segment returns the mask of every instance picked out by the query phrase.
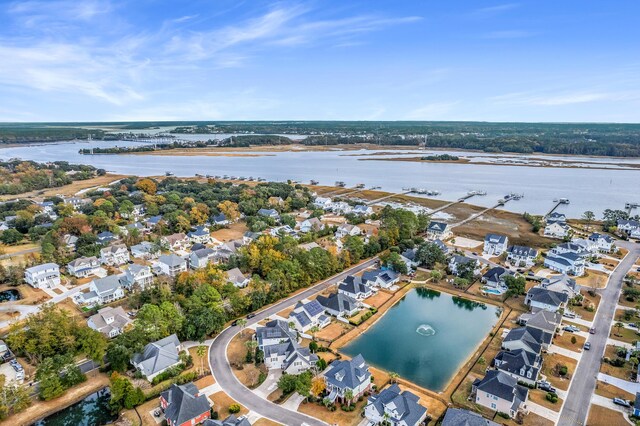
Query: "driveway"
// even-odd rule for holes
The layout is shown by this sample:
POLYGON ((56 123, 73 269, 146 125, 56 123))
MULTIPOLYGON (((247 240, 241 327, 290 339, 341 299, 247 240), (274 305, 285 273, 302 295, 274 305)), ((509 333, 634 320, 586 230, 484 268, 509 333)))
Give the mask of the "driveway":
POLYGON ((619 246, 629 250, 628 254, 611 274, 606 288, 598 291, 602 298, 593 323, 601 325, 597 333, 590 336, 591 350, 584 352, 578 364, 570 386, 568 396, 560 413, 559 426, 570 426, 585 425, 588 412, 587 408, 591 402, 591 398, 594 393, 597 377, 607 341, 609 327, 613 319, 624 277, 640 254, 640 245, 621 241, 617 241, 619 246))
MULTIPOLYGON (((269 419, 286 425, 297 426, 305 425, 312 426, 325 426, 328 424, 313 417, 284 408, 257 396, 254 392, 243 385, 234 375, 226 355, 228 345, 234 336, 240 332, 240 327, 228 327, 215 338, 211 346, 209 356, 210 367, 216 381, 231 398, 251 411, 269 419)), ((376 257, 348 269, 343 272, 313 286, 297 294, 279 302, 257 313, 255 317, 247 321, 249 325, 253 325, 279 312, 285 308, 313 295, 343 280, 346 276, 359 272, 376 264, 378 258, 376 257)))
POLYGON ((640 392, 640 383, 628 381, 612 376, 602 373, 598 373, 598 380, 599 380, 612 385, 618 388, 633 394, 640 392))

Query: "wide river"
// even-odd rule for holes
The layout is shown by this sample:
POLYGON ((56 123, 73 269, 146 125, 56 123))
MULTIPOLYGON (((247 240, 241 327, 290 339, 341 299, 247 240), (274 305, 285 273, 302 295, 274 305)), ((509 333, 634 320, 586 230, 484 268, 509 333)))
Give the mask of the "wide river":
POLYGON ((487 336, 499 318, 499 309, 493 306, 481 306, 474 302, 457 299, 448 294, 435 292, 427 289, 413 289, 369 329, 341 350, 348 355, 353 356, 361 353, 367 362, 385 371, 394 371, 402 377, 431 390, 442 391, 464 362, 487 336))
MULTIPOLYGON (((349 185, 364 183, 367 187, 378 186, 387 191, 399 192, 405 187, 417 187, 441 191, 440 199, 455 200, 471 190, 482 190, 488 192, 486 197, 473 197, 471 203, 488 207, 509 193, 524 194, 523 199, 506 203, 505 210, 543 214, 551 208, 555 198, 570 198, 570 204, 561 206, 559 210, 572 217, 580 217, 585 210, 593 210, 599 217, 604 209, 623 209, 626 202, 640 202, 640 170, 620 170, 610 166, 605 169, 589 167, 563 168, 473 164, 474 161, 496 161, 491 154, 459 153, 474 156, 469 164, 384 161, 362 161, 371 158, 384 158, 386 155, 370 155, 389 151, 381 150, 302 152, 270 152, 253 157, 207 156, 99 155, 79 155, 79 149, 93 147, 126 146, 139 143, 131 142, 108 142, 94 141, 41 144, 4 148, 0 149, 0 159, 19 158, 43 162, 61 160, 92 165, 117 173, 142 175, 160 175, 168 171, 183 177, 201 174, 262 177, 268 180, 285 181, 289 179, 305 182, 314 179, 329 186, 339 179, 349 185)), ((527 156, 501 156, 509 161, 531 162, 556 158, 569 161, 597 163, 602 162, 640 164, 640 159, 610 159, 577 157, 527 156)), ((390 157, 425 155, 431 151, 406 151, 402 153, 390 153, 390 157)))

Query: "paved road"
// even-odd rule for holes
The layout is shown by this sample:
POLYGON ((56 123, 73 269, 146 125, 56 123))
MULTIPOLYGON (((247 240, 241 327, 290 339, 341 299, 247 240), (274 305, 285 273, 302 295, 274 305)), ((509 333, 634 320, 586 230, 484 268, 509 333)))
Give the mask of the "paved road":
MULTIPOLYGON (((251 411, 274 421, 293 426, 307 425, 312 426, 327 426, 325 422, 298 412, 288 410, 256 395, 255 393, 240 383, 233 373, 226 356, 227 346, 234 336, 240 332, 240 327, 228 327, 216 337, 211 346, 209 355, 210 367, 216 381, 230 397, 251 411)), ((254 324, 266 318, 303 299, 308 298, 321 291, 343 280, 347 275, 356 273, 374 265, 378 259, 374 258, 347 270, 274 305, 258 313, 255 317, 248 321, 248 325, 254 324)))
POLYGON ((594 320, 597 330, 596 334, 590 336, 588 341, 591 342, 591 351, 584 351, 573 376, 568 395, 561 412, 558 426, 578 426, 585 425, 589 406, 596 386, 596 380, 600 366, 600 362, 604 352, 609 332, 610 325, 613 319, 624 277, 640 254, 640 244, 619 242, 619 246, 629 249, 629 253, 620 263, 611 275, 606 289, 599 292, 602 297, 600 305, 594 320))
POLYGON ((41 251, 41 247, 40 246, 18 251, 13 253, 0 255, 0 259, 6 259, 11 258, 17 256, 33 253, 39 252, 41 251))

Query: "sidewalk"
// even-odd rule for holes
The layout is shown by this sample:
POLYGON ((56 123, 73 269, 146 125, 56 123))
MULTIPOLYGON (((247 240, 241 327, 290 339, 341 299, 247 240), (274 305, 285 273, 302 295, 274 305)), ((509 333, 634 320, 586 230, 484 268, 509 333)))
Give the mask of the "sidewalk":
POLYGON ((571 358, 577 361, 580 361, 582 354, 577 352, 572 351, 552 344, 549 348, 548 352, 550 353, 554 353, 571 358))
POLYGON ((559 418, 560 413, 550 409, 542 406, 530 400, 526 402, 527 409, 531 412, 549 420, 556 424, 559 418))

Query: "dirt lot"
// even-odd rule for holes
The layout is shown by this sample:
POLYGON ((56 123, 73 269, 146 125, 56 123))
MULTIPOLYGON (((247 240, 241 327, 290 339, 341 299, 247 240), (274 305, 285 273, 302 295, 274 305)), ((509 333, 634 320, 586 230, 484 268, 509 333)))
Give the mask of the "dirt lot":
POLYGON ((586 288, 596 288, 601 289, 606 287, 609 279, 609 275, 603 272, 589 269, 590 270, 586 270, 585 275, 576 278, 576 283, 586 288))
POLYGON ((295 307, 291 306, 277 313, 277 315, 283 318, 288 318, 291 312, 292 312, 294 308, 295 307))
POLYGON ((590 408, 587 422, 587 426, 598 426, 602 425, 613 426, 629 426, 629 423, 625 419, 623 414, 619 412, 599 406, 593 403, 590 408))
POLYGON ((353 327, 347 324, 335 321, 315 334, 316 338, 330 343, 347 332, 353 328, 353 327))
POLYGON ((573 359, 557 354, 546 354, 544 358, 542 373, 547 376, 547 380, 555 387, 563 390, 567 390, 569 386, 570 380, 575 369, 577 362, 573 359), (560 377, 554 374, 552 371, 557 364, 566 365, 568 368, 568 373, 565 378, 560 377))
POLYGON ((635 395, 625 391, 610 384, 601 381, 597 381, 595 393, 602 396, 609 398, 621 398, 627 400, 635 400, 635 395))
POLYGON ((378 291, 375 295, 363 300, 363 303, 378 308, 390 299, 390 298, 394 296, 390 293, 383 291, 378 291))
POLYGON ((351 412, 342 411, 339 406, 333 413, 322 405, 315 403, 300 404, 298 411, 300 412, 314 417, 320 419, 329 424, 334 424, 342 426, 357 426, 362 419, 360 413, 366 404, 366 400, 358 402, 357 401, 355 410, 351 412))
POLYGON ((587 291, 582 291, 581 293, 584 297, 584 299, 581 306, 571 306, 571 310, 572 310, 583 319, 589 321, 593 321, 599 305, 601 298, 599 294, 594 297, 589 295, 587 291), (588 311, 586 308, 591 305, 593 305, 593 311, 588 311))
POLYGON ((220 229, 215 231, 211 233, 212 238, 214 238, 221 242, 225 242, 234 240, 242 238, 244 234, 248 229, 245 223, 241 221, 239 221, 232 224, 227 228, 220 229))

